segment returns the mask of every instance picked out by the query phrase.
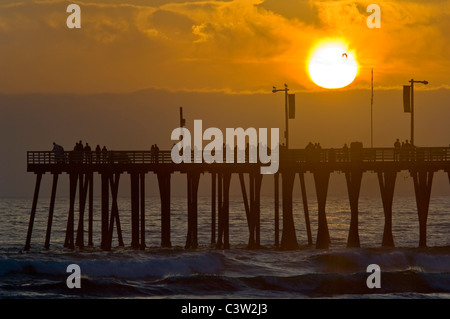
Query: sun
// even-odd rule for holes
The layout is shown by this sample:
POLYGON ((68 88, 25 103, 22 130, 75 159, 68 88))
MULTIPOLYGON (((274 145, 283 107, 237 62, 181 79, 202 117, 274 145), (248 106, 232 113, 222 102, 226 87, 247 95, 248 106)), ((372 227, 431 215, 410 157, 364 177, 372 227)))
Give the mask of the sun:
POLYGON ((320 44, 312 51, 311 56, 308 62, 308 69, 311 80, 316 84, 321 87, 329 89, 335 89, 344 87, 353 82, 358 72, 358 64, 352 52, 349 52, 347 46, 340 42, 331 42, 327 41, 320 44))

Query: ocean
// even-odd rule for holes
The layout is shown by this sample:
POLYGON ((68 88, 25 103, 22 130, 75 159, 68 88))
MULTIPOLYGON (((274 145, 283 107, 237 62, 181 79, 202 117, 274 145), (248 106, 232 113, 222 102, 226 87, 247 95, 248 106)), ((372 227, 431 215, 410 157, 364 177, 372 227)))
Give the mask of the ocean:
MULTIPOLYGON (((230 198, 230 250, 218 250, 211 246, 210 227, 210 198, 199 197, 198 233, 199 249, 184 250, 187 228, 186 198, 176 197, 172 199, 172 248, 160 248, 160 197, 146 198, 146 250, 131 250, 130 200, 124 197, 118 201, 125 247, 118 247, 116 231, 113 240, 113 250, 100 251, 100 200, 94 201, 94 246, 79 250, 70 250, 63 247, 68 209, 68 198, 58 198, 56 203, 50 249, 44 249, 49 200, 41 197, 38 205, 30 251, 23 252, 32 199, 4 198, 0 200, 0 298, 59 299, 137 298, 192 299, 204 298, 211 299, 281 299, 340 298, 351 299, 374 298, 450 298, 450 198, 436 196, 431 199, 428 221, 427 248, 419 248, 419 226, 414 197, 395 197, 393 209, 393 232, 396 248, 381 248, 384 220, 381 198, 360 197, 359 229, 361 248, 346 248, 350 216, 349 200, 344 197, 330 197, 327 201, 327 217, 331 240, 330 249, 322 250, 307 246, 307 238, 301 199, 294 202, 294 217, 299 250, 283 251, 274 246, 274 205, 272 197, 261 197, 261 249, 247 250, 248 231, 242 198, 230 198), (80 288, 69 289, 66 282, 71 273, 66 271, 69 264, 78 264, 81 273, 80 288), (366 282, 371 273, 366 270, 371 263, 380 266, 380 288, 369 288, 366 282)), ((309 203, 312 234, 315 241, 317 230, 317 205, 312 197, 309 203)), ((87 233, 87 220, 84 228, 87 233)))

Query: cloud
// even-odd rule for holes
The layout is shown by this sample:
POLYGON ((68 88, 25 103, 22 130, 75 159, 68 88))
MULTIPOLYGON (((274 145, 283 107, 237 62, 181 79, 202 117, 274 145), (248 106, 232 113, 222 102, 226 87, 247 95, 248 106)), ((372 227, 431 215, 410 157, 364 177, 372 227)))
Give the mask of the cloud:
POLYGON ((0 6, 0 68, 10 76, 0 79, 0 92, 124 92, 153 87, 161 87, 179 90, 219 91, 236 92, 261 91, 273 84, 286 82, 300 90, 314 90, 318 89, 309 79, 306 67, 307 58, 316 43, 326 38, 343 38, 355 54, 360 66, 359 76, 349 88, 367 88, 370 82, 370 69, 374 68, 378 84, 388 87, 399 85, 411 77, 425 77, 437 86, 447 85, 449 68, 446 62, 450 49, 450 39, 446 34, 450 26, 450 9, 447 1, 384 1, 380 4, 382 29, 369 29, 366 25, 368 1, 331 0, 288 1, 276 0, 185 1, 103 0, 77 1, 82 9, 82 29, 69 31, 65 26, 67 2, 58 0, 18 2, 8 1, 0 6))

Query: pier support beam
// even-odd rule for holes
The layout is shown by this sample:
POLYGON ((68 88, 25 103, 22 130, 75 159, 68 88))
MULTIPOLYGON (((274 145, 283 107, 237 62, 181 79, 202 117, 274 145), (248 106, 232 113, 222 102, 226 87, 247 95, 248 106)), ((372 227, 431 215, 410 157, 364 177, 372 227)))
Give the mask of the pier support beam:
POLYGON ((94 179, 93 172, 89 172, 89 185, 88 214, 88 246, 93 246, 93 187, 93 183, 94 179))
POLYGON ((289 250, 296 249, 298 248, 298 244, 295 231, 295 226, 293 216, 293 189, 295 176, 295 172, 282 172, 282 182, 283 220, 283 226, 281 242, 281 248, 289 250))
POLYGON ((36 181, 34 193, 32 206, 28 228, 27 236, 26 241, 24 248, 25 251, 28 251, 30 249, 31 245, 30 246, 33 227, 37 205, 39 194, 40 186, 42 178, 42 173, 37 173, 36 177, 36 181))
POLYGON ((411 173, 414 183, 415 194, 418 213, 419 223, 419 247, 426 247, 427 245, 426 240, 427 242, 427 221, 432 184, 433 176, 435 171, 417 170, 412 170, 411 173))
POLYGON ((76 244, 77 247, 84 248, 84 215, 87 198, 88 190, 90 183, 90 174, 86 174, 80 173, 79 176, 79 218, 77 231, 76 244))
POLYGON ((250 248, 254 247, 255 244, 254 239, 254 229, 251 224, 252 224, 251 217, 250 208, 247 195, 245 183, 244 174, 242 173, 238 173, 240 183, 243 200, 246 216, 247 224, 248 224, 249 232, 248 247, 250 248))
POLYGON ((395 185, 397 173, 396 171, 388 171, 382 172, 377 172, 380 189, 382 200, 385 220, 383 236, 382 243, 382 247, 395 247, 393 238, 392 227, 392 208, 395 185))
POLYGON ((105 250, 110 250, 112 246, 112 242, 114 226, 114 221, 116 221, 117 234, 118 238, 119 246, 124 246, 119 215, 118 202, 118 192, 120 176, 120 172, 110 176, 109 179, 109 183, 111 191, 112 202, 111 211, 111 215, 109 219, 108 236, 107 240, 105 244, 105 250))
POLYGON ((309 214, 308 204, 306 190, 305 180, 304 176, 304 172, 300 172, 299 174, 300 180, 300 185, 302 197, 302 201, 304 210, 305 223, 307 232, 308 243, 308 247, 309 246, 313 245, 311 229, 309 214))
POLYGON ((139 173, 130 173, 131 185, 131 247, 135 249, 139 248, 139 202, 139 198, 140 194, 139 187, 140 186, 139 181, 139 173))
POLYGON ((44 247, 45 249, 49 249, 50 243, 51 232, 54 210, 56 195, 58 181, 59 173, 53 173, 53 178, 51 196, 49 210, 48 221, 47 226, 46 237, 44 247))
POLYGON ((216 245, 217 249, 230 249, 229 238, 229 190, 231 178, 231 173, 225 172, 220 172, 218 180, 219 180, 218 188, 219 200, 218 228, 218 239, 216 245))
POLYGON ((132 236, 131 247, 135 249, 145 249, 145 174, 141 172, 130 172, 131 184, 131 218, 132 236))
POLYGON ((279 241, 279 173, 275 173, 277 174, 274 174, 274 226, 275 230, 274 235, 275 236, 274 243, 275 246, 279 246, 280 242, 279 241))
POLYGON ((157 174, 160 195, 161 205, 161 247, 171 247, 171 213, 170 207, 171 203, 171 173, 167 171, 158 171, 157 174))
POLYGON ((328 249, 330 242, 330 238, 326 216, 325 208, 326 204, 327 194, 329 182, 330 172, 329 170, 319 169, 313 172, 315 183, 316 192, 318 205, 318 229, 316 245, 316 249, 328 249))
POLYGON ((239 173, 240 184, 242 192, 246 215, 247 222, 249 231, 249 235, 248 248, 252 249, 260 247, 260 194, 262 179, 262 175, 258 173, 253 172, 249 174, 249 182, 250 186, 249 193, 249 199, 247 195, 243 173, 239 173))
POLYGON ((355 169, 350 171, 345 172, 346 179, 351 211, 351 216, 349 232, 347 244, 347 248, 356 247, 360 247, 360 242, 358 228, 358 213, 359 215, 358 206, 363 171, 358 169, 355 169))
POLYGON ((253 205, 253 215, 255 219, 254 225, 256 238, 255 239, 256 243, 256 247, 260 247, 260 232, 261 226, 260 228, 261 220, 260 208, 261 188, 263 175, 258 172, 253 175, 254 180, 253 205))
POLYGON ((224 235, 223 247, 224 249, 228 249, 230 248, 229 237, 229 193, 231 178, 232 173, 224 173, 223 180, 223 207, 222 211, 223 221, 223 237, 224 235))
POLYGON ((211 186, 212 184, 211 191, 211 244, 215 244, 216 242, 216 191, 216 183, 217 185, 216 178, 216 173, 212 171, 211 176, 211 186))
POLYGON ((101 246, 100 244, 101 249, 107 249, 109 240, 109 187, 110 173, 106 172, 102 172, 101 175, 101 246))
POLYGON ((70 197, 69 212, 67 221, 66 234, 64 246, 66 248, 73 249, 75 248, 74 237, 74 218, 75 202, 78 177, 79 173, 69 173, 70 188, 69 193, 70 191, 70 197))
POLYGON ((187 233, 185 249, 189 249, 191 248, 196 249, 198 246, 198 189, 200 176, 200 172, 187 172, 187 183, 188 205, 188 231, 187 233))
POLYGON ((145 250, 146 246, 145 241, 145 173, 141 173, 140 176, 140 214, 141 212, 140 219, 141 233, 140 240, 141 240, 140 244, 140 248, 141 250, 145 250))
POLYGON ((223 175, 220 171, 218 174, 218 227, 216 247, 217 249, 221 249, 223 246, 223 212, 223 175))

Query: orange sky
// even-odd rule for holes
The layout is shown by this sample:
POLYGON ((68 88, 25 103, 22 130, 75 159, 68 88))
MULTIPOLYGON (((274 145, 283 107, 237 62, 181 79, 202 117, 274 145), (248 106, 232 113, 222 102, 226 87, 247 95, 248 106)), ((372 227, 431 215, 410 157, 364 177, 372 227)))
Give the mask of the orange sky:
MULTIPOLYGON (((5 196, 30 196, 35 176, 26 172, 26 150, 51 150, 53 140, 70 150, 79 139, 94 145, 107 145, 109 149, 149 149, 154 142, 166 149, 171 147, 170 133, 178 124, 178 109, 183 105, 188 128, 192 127, 193 119, 203 119, 205 127, 279 127, 281 137, 284 126, 284 98, 282 94, 271 94, 272 86, 282 87, 285 82, 296 96, 296 118, 290 121, 290 145, 296 148, 305 146, 309 141, 321 143, 323 147, 340 147, 345 143, 360 141, 366 146, 370 146, 370 69, 374 69, 375 94, 373 119, 375 147, 391 147, 396 138, 408 139, 410 135, 410 115, 403 113, 401 89, 411 78, 430 81, 428 86, 416 85, 416 146, 447 146, 450 142, 450 131, 448 127, 450 91, 450 2, 445 0, 380 1, 381 13, 381 29, 368 29, 366 6, 376 1, 265 0, 197 1, 173 0, 97 0, 73 1, 47 0, 1 0, 0 5, 0 145, 8 151, 0 160, 0 195, 5 196), (326 38, 344 40, 359 62, 359 73, 353 83, 343 89, 323 90, 310 81, 305 64, 312 48, 326 38), (81 5, 82 28, 75 30, 66 28, 66 9, 71 2, 81 5)), ((447 175, 441 174, 443 188, 434 187, 448 193, 447 175)), ((410 180, 405 179, 404 183, 412 193, 410 180)), ((376 180, 372 189, 378 194, 376 180)))
POLYGON ((130 92, 147 88, 160 88, 172 90, 237 92, 266 92, 274 84, 288 83, 296 91, 308 91, 320 89, 308 78, 305 64, 312 47, 319 41, 328 38, 344 39, 355 54, 360 66, 358 78, 346 89, 370 87, 370 69, 374 68, 375 88, 399 88, 411 78, 428 80, 431 85, 426 89, 448 88, 450 68, 448 57, 450 53, 450 2, 442 0, 422 1, 383 1, 379 3, 381 10, 381 29, 369 29, 366 24, 368 4, 375 1, 267 0, 197 1, 163 0, 149 1, 140 0, 31 1, 2 0, 0 7, 0 93, 61 93, 130 92), (70 30, 66 27, 66 8, 69 3, 77 3, 81 6, 82 28, 70 30))

